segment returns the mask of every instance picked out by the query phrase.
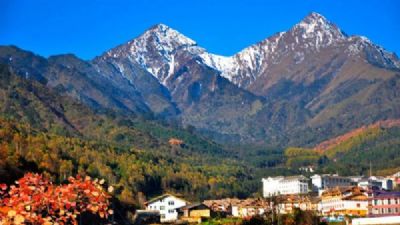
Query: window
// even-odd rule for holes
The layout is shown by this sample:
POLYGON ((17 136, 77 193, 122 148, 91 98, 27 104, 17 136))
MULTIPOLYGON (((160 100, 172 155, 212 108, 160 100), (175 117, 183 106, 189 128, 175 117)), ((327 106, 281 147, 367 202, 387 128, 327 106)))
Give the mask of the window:
POLYGON ((167 213, 174 213, 176 211, 172 209, 171 209, 167 211, 169 212, 167 213))
POLYGON ((160 206, 160 210, 164 210, 165 208, 165 206, 160 206))
POLYGON ((169 200, 168 205, 174 205, 174 201, 170 201, 169 200))
POLYGON ((165 214, 162 214, 160 215, 161 219, 165 219, 166 218, 165 214))
POLYGON ((391 203, 391 199, 388 199, 387 201, 390 206, 391 203))

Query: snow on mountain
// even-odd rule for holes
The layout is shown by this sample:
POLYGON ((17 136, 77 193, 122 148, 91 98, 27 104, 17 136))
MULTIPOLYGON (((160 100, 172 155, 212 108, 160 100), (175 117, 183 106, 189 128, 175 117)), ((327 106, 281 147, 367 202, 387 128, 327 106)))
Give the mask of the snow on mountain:
POLYGON ((344 39, 348 36, 342 32, 337 26, 329 21, 321 15, 314 12, 310 14, 299 23, 294 26, 290 31, 297 35, 300 35, 303 40, 307 40, 314 39, 309 43, 315 46, 314 47, 318 49, 325 46, 333 44, 333 43, 344 39))
POLYGON ((264 67, 268 66, 269 62, 265 60, 269 55, 273 55, 278 45, 280 39, 283 33, 278 33, 278 34, 257 44, 256 44, 244 49, 238 53, 232 56, 228 57, 221 56, 204 52, 200 55, 203 59, 206 64, 220 71, 222 76, 226 78, 240 87, 243 86, 247 86, 250 82, 254 81, 258 72, 264 67), (247 83, 243 82, 247 80, 247 83))
POLYGON ((361 58, 363 51, 367 55, 367 59, 372 63, 377 63, 385 67, 396 69, 400 69, 400 62, 396 55, 375 44, 370 40, 366 37, 362 36, 352 36, 347 39, 350 43, 345 51, 349 56, 361 58))
MULTIPOLYGON (((115 59, 122 58, 127 58, 133 62, 140 65, 158 79, 163 85, 168 86, 167 81, 175 71, 175 67, 184 59, 177 57, 178 53, 183 52, 188 53, 194 57, 201 59, 204 64, 219 71, 221 75, 240 87, 246 88, 253 82, 272 65, 278 65, 283 56, 292 55, 295 64, 301 64, 307 57, 308 53, 313 52, 318 52, 322 49, 345 44, 349 46, 345 51, 349 56, 353 57, 360 54, 364 51, 379 55, 372 59, 381 64, 396 68, 400 68, 399 61, 395 55, 374 44, 364 37, 353 36, 349 37, 334 24, 318 13, 311 13, 300 22, 287 31, 278 33, 262 41, 247 48, 232 56, 222 56, 210 53, 203 48, 199 47, 196 42, 173 29, 163 24, 156 25, 148 30, 137 38, 125 44, 111 50, 106 53, 103 57, 110 57, 115 59)), ((116 65, 123 74, 124 69, 122 65, 116 65)))
MULTIPOLYGON (((163 24, 159 24, 154 26, 138 37, 127 43, 111 50, 106 53, 103 57, 107 58, 108 57, 116 59, 119 58, 127 58, 133 62, 139 64, 154 76, 162 83, 164 84, 168 78, 174 71, 175 62, 174 55, 176 51, 181 50, 192 52, 195 54, 203 50, 197 46, 196 42, 173 29, 163 24)), ((121 68, 121 72, 123 73, 123 68, 121 68)))
POLYGON ((257 78, 259 74, 266 70, 270 64, 278 64, 281 56, 291 51, 295 51, 296 64, 304 60, 304 49, 317 51, 321 48, 325 47, 346 39, 346 35, 335 25, 330 22, 324 17, 317 13, 311 13, 299 23, 290 30, 286 32, 280 32, 275 35, 245 49, 233 56, 229 57, 223 57, 203 52, 202 57, 208 65, 220 71, 222 75, 240 87, 245 87, 251 84, 257 78))
POLYGON ((368 57, 373 57, 368 61, 391 68, 400 68, 400 62, 395 55, 374 44, 365 37, 355 36, 349 37, 334 24, 318 13, 313 12, 306 17, 288 31, 275 34, 275 35, 245 49, 235 55, 228 57, 223 57, 205 52, 200 55, 208 65, 220 71, 222 76, 225 77, 240 87, 246 88, 262 74, 269 69, 270 66, 279 64, 284 57, 289 55, 293 58, 294 64, 301 64, 311 52, 317 53, 324 49, 332 47, 347 47, 346 53, 351 57, 365 57, 364 53, 365 51, 368 57))

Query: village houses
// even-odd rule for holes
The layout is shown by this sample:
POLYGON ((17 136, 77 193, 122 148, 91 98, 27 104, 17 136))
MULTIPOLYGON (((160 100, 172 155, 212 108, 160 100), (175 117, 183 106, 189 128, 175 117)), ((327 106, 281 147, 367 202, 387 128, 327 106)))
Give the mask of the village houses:
POLYGON ((188 203, 187 201, 183 199, 170 194, 166 194, 152 199, 145 203, 146 206, 146 210, 150 210, 159 211, 160 217, 160 221, 163 222, 173 222, 177 220, 178 220, 178 209, 182 207, 187 205, 188 203))
POLYGON ((190 223, 199 223, 209 218, 216 217, 226 217, 249 218, 258 215, 264 215, 273 212, 281 214, 288 214, 293 213, 295 209, 300 209, 306 211, 316 211, 319 215, 329 218, 333 217, 340 218, 344 218, 344 216, 360 217, 364 220, 354 219, 354 224, 368 224, 373 218, 377 217, 382 218, 382 221, 400 221, 400 192, 395 192, 391 191, 396 185, 399 179, 400 173, 397 173, 389 177, 378 177, 374 176, 366 177, 356 176, 348 177, 340 176, 336 174, 315 174, 309 179, 302 175, 285 177, 283 176, 262 178, 262 190, 263 198, 253 198, 243 199, 231 198, 206 200, 201 203, 196 203, 192 204, 182 198, 169 194, 165 194, 152 199, 145 203, 147 210, 137 210, 143 215, 159 216, 160 222, 165 223, 181 222, 184 221, 190 223))

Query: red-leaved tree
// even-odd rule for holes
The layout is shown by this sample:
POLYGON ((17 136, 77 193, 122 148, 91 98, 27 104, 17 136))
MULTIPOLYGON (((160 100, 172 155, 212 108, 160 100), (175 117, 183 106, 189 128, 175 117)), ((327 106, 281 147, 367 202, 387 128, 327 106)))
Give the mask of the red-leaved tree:
MULTIPOLYGON (((88 212, 99 215, 103 219, 114 212, 109 208, 109 202, 110 196, 104 188, 104 180, 93 180, 89 177, 82 178, 78 176, 77 178, 71 177, 68 179, 69 183, 62 185, 54 185, 47 179, 40 174, 27 173, 24 177, 15 182, 17 184, 9 186, 0 183, 0 225, 17 224, 42 224, 47 225, 78 224, 77 217, 84 212, 88 212)), ((110 186, 107 191, 112 192, 112 187, 110 186)))

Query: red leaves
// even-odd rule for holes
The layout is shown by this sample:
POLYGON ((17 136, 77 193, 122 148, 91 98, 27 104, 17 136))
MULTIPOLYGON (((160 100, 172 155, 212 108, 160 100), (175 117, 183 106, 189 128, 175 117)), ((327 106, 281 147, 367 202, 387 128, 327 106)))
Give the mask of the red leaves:
POLYGON ((0 196, 4 194, 7 189, 7 185, 5 184, 0 184, 0 196))
POLYGON ((20 224, 24 223, 43 224, 77 224, 76 217, 83 212, 90 212, 98 215, 102 218, 106 218, 113 211, 108 208, 110 195, 103 189, 101 184, 96 180, 92 181, 89 176, 84 179, 79 177, 75 178, 69 177, 69 184, 61 185, 54 185, 48 180, 41 175, 29 173, 15 183, 18 185, 12 185, 8 192, 4 192, 8 189, 6 185, 0 184, 0 214, 0 224, 20 224))

